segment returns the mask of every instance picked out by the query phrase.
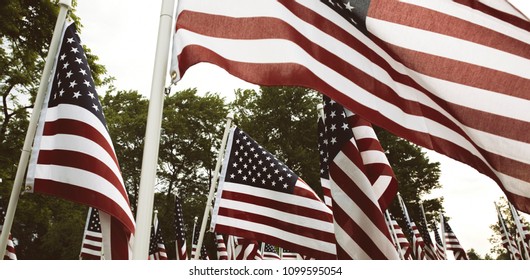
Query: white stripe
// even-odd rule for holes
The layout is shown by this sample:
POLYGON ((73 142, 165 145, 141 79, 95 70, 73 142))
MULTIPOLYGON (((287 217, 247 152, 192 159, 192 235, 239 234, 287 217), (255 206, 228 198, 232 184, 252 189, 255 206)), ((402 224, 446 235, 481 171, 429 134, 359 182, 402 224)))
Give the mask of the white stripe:
MULTIPOLYGON (((375 206, 381 211, 376 197, 372 188, 372 185, 362 170, 360 170, 341 150, 333 160, 336 164, 348 177, 365 195, 372 203, 375 206)), ((342 202, 338 201, 336 196, 335 198, 335 192, 338 185, 330 175, 331 188, 332 192, 332 196, 334 200, 338 204, 342 204, 341 208, 342 207, 351 208, 342 202)), ((346 197, 350 200, 349 196, 346 197)))
POLYGON ((231 209, 254 214, 260 215, 278 220, 292 224, 305 227, 330 233, 333 233, 333 227, 331 222, 326 222, 319 220, 298 215, 293 214, 275 209, 251 203, 247 203, 223 198, 220 204, 220 209, 231 209))
MULTIPOLYGON (((36 172, 36 178, 55 181, 68 184, 71 184, 81 188, 96 192, 103 196, 107 197, 119 206, 132 222, 134 219, 130 210, 128 201, 123 196, 116 188, 115 186, 109 183, 106 179, 88 171, 75 168, 53 165, 37 165, 36 172), (86 183, 90 181, 90 185, 86 183)), ((102 214, 100 211, 100 217, 102 214)))
POLYGON ((366 151, 361 151, 360 154, 365 165, 372 164, 380 164, 389 165, 388 160, 386 156, 383 152, 376 150, 368 150, 366 151))
POLYGON ((366 24, 370 32, 382 40, 394 45, 407 49, 420 52, 477 65, 497 70, 508 73, 528 79, 530 78, 530 60, 500 50, 475 43, 442 34, 414 28, 373 18, 366 18, 366 24), (395 36, 395 34, 400 34, 400 36, 395 36))
POLYGON ((372 127, 365 125, 360 125, 352 128, 353 135, 354 135, 357 140, 364 139, 372 139, 376 140, 378 139, 376 134, 372 127))
POLYGON ((380 175, 374 183, 373 182, 372 188, 374 193, 377 198, 380 198, 384 193, 387 189, 389 185, 393 179, 393 177, 391 176, 384 175, 380 175))
POLYGON ((218 216, 217 220, 217 224, 226 226, 269 235, 270 236, 282 239, 294 244, 305 247, 331 254, 336 254, 335 244, 312 238, 294 234, 277 228, 258 223, 222 216, 218 216))
MULTIPOLYGON (((288 207, 291 205, 297 207, 301 206, 323 212, 322 215, 332 215, 331 210, 323 204, 321 200, 316 200, 303 197, 292 194, 279 192, 261 188, 229 182, 224 182, 223 186, 223 190, 224 190, 251 195, 257 197, 261 197, 277 201, 284 204, 290 204, 285 206, 288 207)), ((220 199, 221 203, 224 199, 220 199)))
MULTIPOLYGON (((332 180, 332 194, 335 204, 346 212, 350 219, 352 219, 356 224, 360 226, 367 235, 374 243, 383 254, 389 259, 398 259, 398 256, 392 243, 379 229, 355 202, 332 180)), ((345 233, 341 227, 345 225, 339 225, 339 232, 335 226, 336 234, 338 234, 342 242, 346 244, 352 245, 353 240, 348 242, 346 240, 345 233)), ((357 256, 357 251, 352 249, 353 251, 348 254, 355 258, 359 258, 362 256, 357 256)), ((344 250, 351 250, 347 248, 343 247, 344 250)))
POLYGON ((85 235, 88 236, 96 238, 102 238, 102 233, 100 232, 96 232, 88 230, 88 231, 85 232, 85 235))
POLYGON ((124 185, 120 170, 113 157, 96 142, 84 137, 75 135, 65 134, 56 134, 58 135, 43 136, 41 142, 40 150, 47 150, 51 151, 56 150, 64 150, 82 153, 93 157, 99 160, 108 167, 119 180, 122 186, 124 185))
POLYGON ((367 260, 371 259, 366 253, 344 230, 341 226, 334 221, 335 229, 335 234, 338 246, 348 254, 352 259, 363 260, 367 260))
POLYGON ((499 11, 515 16, 527 21, 529 21, 523 15, 510 4, 507 2, 511 0, 506 1, 492 0, 479 0, 479 2, 483 3, 483 4, 488 6, 499 11))
POLYGON ((102 241, 96 241, 85 239, 83 242, 84 246, 85 244, 88 245, 97 246, 101 247, 102 245, 102 241))
POLYGON ((96 117, 93 113, 87 110, 82 107, 69 104, 59 104, 58 106, 52 107, 47 109, 46 120, 48 122, 55 121, 59 119, 68 119, 80 121, 87 124, 91 126, 98 131, 104 136, 108 143, 111 143, 111 148, 113 142, 108 133, 107 129, 100 119, 96 117))
POLYGON ((83 253, 84 253, 96 256, 100 256, 102 255, 101 251, 97 251, 92 249, 86 248, 83 247, 81 251, 83 253))
POLYGON ((507 23, 501 20, 471 8, 459 4, 452 1, 433 1, 411 0, 402 0, 402 1, 429 9, 476 24, 495 31, 518 40, 528 43, 530 43, 530 33, 525 30, 507 23))
MULTIPOLYGON (((320 65, 291 43, 280 40, 261 40, 257 43, 240 40, 235 41, 209 38, 205 38, 180 29, 175 38, 175 45, 180 50, 187 45, 185 41, 179 41, 183 37, 190 41, 207 47, 227 58, 247 62, 298 62, 302 65, 306 65, 318 76, 329 77, 328 83, 335 85, 340 92, 348 93, 349 97, 356 100, 369 107, 378 107, 380 111, 386 112, 387 118, 396 120, 407 128, 421 132, 428 133, 448 140, 466 149, 484 161, 486 161, 467 140, 439 124, 421 117, 412 116, 405 114, 398 108, 385 102, 361 89, 325 66, 320 65), (276 58, 273 54, 268 58, 264 56, 263 50, 267 50, 275 54, 279 51, 284 54, 292 54, 291 59, 281 58, 276 58), (265 48, 255 49, 260 46, 265 48), (229 50, 234 50, 232 54, 229 50), (241 51, 245 52, 243 56, 241 51)), ((401 73, 406 73, 407 69, 400 64, 394 61, 367 38, 360 37, 365 43, 384 57, 401 73)), ((359 63, 355 65, 361 68, 372 69, 366 73, 374 74, 374 65, 358 54, 359 63)), ((407 94, 403 89, 409 90, 406 86, 397 84, 388 77, 386 79, 388 84, 395 84, 391 87, 401 94, 407 94)), ((508 145, 500 145, 494 148, 501 151, 490 151, 499 154, 503 154, 508 145)), ((417 96, 411 96, 410 99, 414 100, 423 99, 422 93, 417 96)), ((353 51, 341 52, 333 51, 340 54, 355 55, 353 51)), ((505 182, 509 192, 511 187, 509 182, 505 182)), ((334 46, 334 42, 326 41, 330 46, 334 46)), ((323 34, 314 34, 321 39, 323 34)), ((387 75, 382 69, 382 75, 387 75)), ((431 105, 436 110, 436 105, 431 105)), ((442 112, 448 116, 447 112, 442 112)), ((435 104, 430 100, 429 103, 435 104)), ((351 59, 347 61, 356 61, 351 59)))

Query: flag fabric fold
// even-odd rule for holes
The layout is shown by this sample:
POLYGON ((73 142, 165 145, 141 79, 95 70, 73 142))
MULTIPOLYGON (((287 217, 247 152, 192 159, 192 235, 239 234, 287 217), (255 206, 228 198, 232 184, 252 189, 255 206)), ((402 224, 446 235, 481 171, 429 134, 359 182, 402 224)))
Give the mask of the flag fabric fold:
POLYGON ((31 158, 29 163, 26 184, 31 192, 51 195, 99 209, 104 236, 104 242, 108 241, 110 245, 105 249, 106 259, 127 259, 131 257, 130 248, 135 228, 135 223, 117 159, 92 77, 75 25, 66 24, 51 83, 42 110, 34 142, 31 158))
MULTIPOLYGON (((528 113, 530 105, 530 25, 513 7, 510 12, 518 18, 492 8, 487 12, 474 6, 477 1, 320 0, 258 0, 246 3, 235 0, 181 0, 178 4, 171 70, 175 81, 179 80, 189 68, 202 61, 219 65, 233 75, 254 84, 269 86, 280 85, 303 86, 322 92, 373 124, 423 147, 433 150, 469 165, 494 180, 519 210, 530 213, 530 136, 530 120, 528 113)), ((504 1, 489 1, 501 5, 510 6, 504 1)))
POLYGON ((399 259, 391 238, 389 230, 383 213, 397 193, 397 181, 384 152, 371 125, 359 116, 352 113, 333 100, 324 96, 324 129, 318 132, 325 135, 327 142, 325 147, 328 159, 329 184, 331 189, 332 205, 337 245, 337 255, 339 259, 399 259))
POLYGON ((99 215, 99 211, 93 207, 89 207, 85 229, 83 237, 82 246, 80 256, 80 260, 99 260, 103 259, 103 239, 99 215))
POLYGON ((336 259, 335 239, 333 225, 333 219, 331 211, 308 185, 284 164, 240 129, 234 126, 230 131, 219 185, 213 213, 211 226, 213 231, 267 243, 284 248, 288 248, 317 259, 336 259))
POLYGON ((468 260, 468 257, 464 249, 461 245, 458 239, 446 220, 445 218, 444 221, 444 225, 445 241, 447 250, 449 250, 453 251, 454 257, 457 260, 468 260))
POLYGON ((216 239, 215 239, 217 247, 217 259, 220 260, 228 260, 228 253, 225 241, 224 242, 224 238, 222 234, 218 234, 216 233, 215 235, 216 239))
MULTIPOLYGON (((17 260, 15 246, 11 232, 8 237, 5 254, 3 258, 3 260, 17 260)), ((0 205, 0 233, 2 232, 4 223, 5 221, 5 217, 6 213, 2 205, 0 205)))

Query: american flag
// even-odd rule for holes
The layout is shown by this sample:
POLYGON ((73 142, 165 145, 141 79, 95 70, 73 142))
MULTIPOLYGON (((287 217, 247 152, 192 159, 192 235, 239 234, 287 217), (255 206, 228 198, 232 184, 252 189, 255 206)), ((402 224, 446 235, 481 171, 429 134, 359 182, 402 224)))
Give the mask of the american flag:
POLYGON ((280 260, 280 256, 278 254, 276 249, 273 245, 266 243, 264 243, 263 250, 263 260, 280 260))
MULTIPOLYGON (((8 237, 6 250, 5 254, 3 258, 5 260, 17 260, 16 252, 15 247, 11 233, 10 233, 8 237)), ((2 232, 4 223, 5 221, 5 217, 6 213, 2 205, 0 205, 0 233, 2 232)))
POLYGON ((530 259, 530 230, 528 226, 526 225, 524 221, 512 204, 509 203, 509 207, 511 211, 516 227, 516 235, 518 238, 518 244, 520 244, 521 251, 524 255, 526 259, 530 259))
POLYGON ((102 243, 103 239, 99 215, 99 211, 95 208, 89 207, 85 229, 82 244, 80 255, 80 260, 101 260, 103 256, 103 245, 102 243))
POLYGON ((149 255, 148 256, 150 260, 166 260, 168 259, 164 241, 163 239, 160 225, 159 225, 156 217, 155 215, 154 223, 152 226, 151 231, 149 251, 149 255))
POLYGON ((447 250, 452 250, 455 258, 457 260, 468 260, 468 257, 465 251, 461 245, 455 234, 451 228, 448 223, 444 217, 444 225, 445 241, 447 250))
POLYGON ((318 122, 318 145, 319 149, 320 169, 320 178, 324 201, 326 205, 332 209, 332 201, 330 184, 329 177, 329 170, 328 166, 329 164, 328 159, 329 161, 328 150, 328 140, 326 136, 326 127, 323 120, 323 116, 319 113, 318 122))
POLYGON ((446 260, 447 258, 444 246, 442 242, 442 240, 438 232, 438 228, 434 230, 436 245, 436 254, 438 259, 441 260, 446 260))
POLYGON ((215 234, 216 238, 217 252, 217 259, 220 260, 228 260, 228 253, 225 241, 224 242, 224 238, 222 234, 216 234, 218 233, 215 234))
POLYGON ((182 207, 179 196, 175 196, 175 218, 174 223, 176 234, 176 256, 177 260, 187 260, 188 258, 186 242, 184 223, 182 207))
POLYGON ((105 256, 109 259, 130 259, 129 243, 135 229, 135 223, 117 159, 98 97, 89 67, 74 24, 66 25, 57 60, 52 83, 43 107, 29 165, 26 185, 31 187, 28 191, 52 195, 96 208, 100 211, 100 219, 104 228, 108 227, 111 234, 110 238, 104 238, 104 242, 110 241, 109 246, 105 246, 105 256))
POLYGON ((389 229, 385 221, 384 212, 397 193, 397 182, 383 150, 371 125, 360 117, 343 108, 340 104, 324 96, 324 122, 326 129, 320 132, 324 133, 327 140, 326 151, 329 157, 329 178, 332 196, 333 212, 335 223, 335 233, 337 241, 337 258, 342 259, 400 259, 391 240, 389 229))
POLYGON ((195 221, 193 229, 191 256, 190 259, 195 259, 196 255, 196 254, 200 254, 198 259, 203 260, 209 260, 209 256, 208 256, 205 244, 203 242, 201 250, 200 251, 197 249, 198 241, 200 233, 200 226, 197 226, 197 217, 195 217, 195 221))
POLYGON ((506 226, 506 222, 503 216, 500 211, 499 207, 495 204, 498 216, 498 219, 500 224, 502 245, 506 248, 509 255, 512 260, 521 260, 522 256, 518 247, 515 241, 508 230, 506 226))
POLYGON ((399 247, 401 250, 401 256, 402 254, 404 260, 411 260, 412 258, 412 248, 409 241, 404 233, 402 229, 392 215, 390 215, 390 223, 393 228, 397 238, 397 242, 399 243, 399 247))
POLYGON ((216 232, 242 237, 291 249, 318 259, 336 259, 335 239, 333 225, 333 219, 331 211, 308 185, 285 165, 257 143, 239 128, 235 127, 230 130, 227 148, 212 219, 212 229, 216 232))
POLYGON ((237 0, 181 0, 178 4, 176 28, 174 36, 172 69, 176 82, 184 75, 187 69, 200 62, 214 63, 235 76, 254 84, 269 86, 274 85, 304 86, 322 92, 373 124, 398 136, 467 164, 496 181, 519 210, 530 213, 530 136, 530 120, 528 113, 530 104, 530 23, 506 1, 496 0, 486 2, 470 1, 320 0, 259 0, 242 2, 237 0))
POLYGON ((282 249, 281 254, 281 260, 301 260, 304 258, 298 253, 294 252, 287 249, 282 249))
POLYGON ((406 233, 412 241, 412 248, 413 258, 416 260, 425 260, 425 256, 424 243, 423 239, 414 221, 409 217, 407 209, 405 203, 398 193, 398 197, 402 211, 403 215, 403 219, 406 224, 404 228, 406 233))
POLYGON ((418 224, 418 229, 422 238, 424 242, 424 246, 425 256, 427 260, 437 260, 436 250, 432 241, 430 234, 426 225, 425 226, 425 221, 420 221, 418 224))
POLYGON ((235 260, 261 260, 263 259, 261 254, 260 247, 257 241, 239 237, 235 237, 235 260))

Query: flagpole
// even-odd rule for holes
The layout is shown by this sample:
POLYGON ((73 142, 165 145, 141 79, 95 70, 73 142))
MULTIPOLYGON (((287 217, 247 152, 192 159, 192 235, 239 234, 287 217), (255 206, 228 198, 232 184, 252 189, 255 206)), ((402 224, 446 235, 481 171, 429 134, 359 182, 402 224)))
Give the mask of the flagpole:
MULTIPOLYGON (((201 248, 205 233, 206 229, 207 222, 211 209, 211 205, 215 191, 217 187, 217 183, 219 176, 220 169, 222 162, 228 136, 232 122, 234 117, 233 113, 228 113, 226 118, 226 122, 225 129, 217 159, 217 161, 210 187, 209 194, 206 204, 202 221, 201 226, 198 242, 197 244, 198 248, 201 248)), ((198 254, 196 254, 195 257, 196 261, 198 258, 198 254)))
POLYGON ((506 228, 506 226, 504 222, 504 218, 503 218, 499 208, 497 204, 494 202, 498 215, 499 221, 501 225, 503 231, 507 240, 508 248, 508 253, 511 259, 514 260, 516 259, 514 252, 514 250, 512 250, 512 246, 509 233, 508 232, 506 228))
POLYGON ((440 225, 441 231, 441 237, 443 246, 444 254, 446 257, 447 260, 447 250, 445 234, 445 225, 444 218, 442 213, 440 213, 440 219, 441 227, 440 225))
POLYGON ((526 246, 525 245, 524 237, 524 233, 520 220, 519 216, 512 204, 508 202, 511 212, 515 222, 518 235, 517 239, 522 243, 524 252, 526 260, 529 260, 530 258, 529 253, 526 246))
POLYGON ((55 64, 55 60, 59 47, 67 14, 71 7, 71 0, 60 0, 59 3, 60 8, 53 34, 50 44, 43 71, 41 76, 40 83, 26 135, 19 162, 8 206, 6 212, 3 229, 0 235, 0 256, 4 256, 15 213, 22 187, 23 181, 28 163, 42 106, 47 92, 51 73, 55 64))
POLYGON ((150 96, 145 138, 139 190, 135 234, 133 248, 133 259, 142 260, 146 260, 148 257, 151 217, 153 211, 154 195, 154 186, 156 183, 156 174, 158 163, 158 157, 164 98, 164 92, 167 69, 173 18, 175 0, 162 0, 162 5, 160 15, 157 44, 150 96))
POLYGON ((390 215, 388 210, 389 209, 385 210, 385 217, 388 222, 392 235, 393 240, 394 240, 401 260, 404 260, 404 256, 402 250, 401 251, 401 246, 399 242, 399 238, 398 238, 394 227, 392 223, 392 218, 391 220, 390 215))

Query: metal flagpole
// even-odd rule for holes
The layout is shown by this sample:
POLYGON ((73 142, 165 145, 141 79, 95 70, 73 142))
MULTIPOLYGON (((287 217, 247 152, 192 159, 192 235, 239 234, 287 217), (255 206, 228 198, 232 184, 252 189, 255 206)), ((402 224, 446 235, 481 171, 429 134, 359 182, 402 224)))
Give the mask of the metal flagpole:
POLYGON ((135 234, 133 248, 133 259, 144 260, 148 259, 151 216, 153 211, 154 195, 154 187, 156 183, 156 172, 158 164, 158 157, 164 98, 164 85, 166 80, 170 41, 173 28, 172 27, 173 15, 175 11, 174 7, 175 0, 163 0, 160 15, 157 44, 150 96, 145 138, 139 190, 135 234))
POLYGON ((530 258, 529 253, 525 244, 524 237, 524 231, 520 222, 520 219, 518 214, 512 204, 508 202, 511 212, 515 222, 518 235, 517 238, 522 245, 524 252, 526 260, 529 260, 530 258))
POLYGON ((392 238, 395 242, 399 255, 401 260, 404 260, 404 256, 402 250, 401 251, 401 246, 399 242, 399 238, 398 238, 393 225, 392 223, 392 219, 390 217, 388 209, 385 212, 385 217, 388 223, 392 234, 392 238))
POLYGON ((445 234, 445 225, 444 218, 442 213, 440 213, 440 219, 441 227, 440 225, 441 231, 441 237, 443 246, 444 254, 446 257, 447 260, 447 248, 445 234))
POLYGON ((506 226, 504 222, 504 219, 501 213, 499 208, 495 202, 494 203, 494 204, 496 208, 500 224, 507 240, 508 248, 508 253, 511 259, 514 260, 516 259, 514 252, 514 250, 512 250, 512 244, 510 238, 510 236, 506 228, 506 226))
POLYGON ((392 238, 396 244, 397 250, 399 254, 399 258, 403 260, 405 259, 405 255, 404 257, 402 250, 401 252, 401 244, 399 244, 399 238, 397 237, 396 228, 395 230, 393 223, 392 225, 392 220, 390 217, 390 213, 388 213, 388 209, 386 210, 385 211, 385 217, 388 222, 389 226, 390 226, 390 230, 392 234, 392 238))
MULTIPOLYGON (((215 191, 217 187, 217 183, 219 176, 220 169, 222 162, 226 144, 228 136, 234 115, 231 113, 229 113, 226 118, 227 119, 225 129, 217 159, 217 161, 210 187, 209 194, 206 204, 202 221, 201 226, 198 242, 197 244, 198 248, 201 248, 205 233, 206 229, 207 222, 211 209, 212 205, 211 205, 215 191)), ((198 254, 196 254, 195 257, 196 261, 198 258, 198 254)))
POLYGON ((52 72, 62 36, 67 14, 71 7, 71 0, 59 0, 60 9, 50 44, 43 71, 41 76, 40 83, 26 135, 19 162, 8 206, 7 208, 2 232, 0 236, 0 256, 4 256, 9 235, 11 231, 14 216, 18 201, 22 188, 23 181, 28 163, 40 115, 41 110, 49 85, 51 72, 52 72))

